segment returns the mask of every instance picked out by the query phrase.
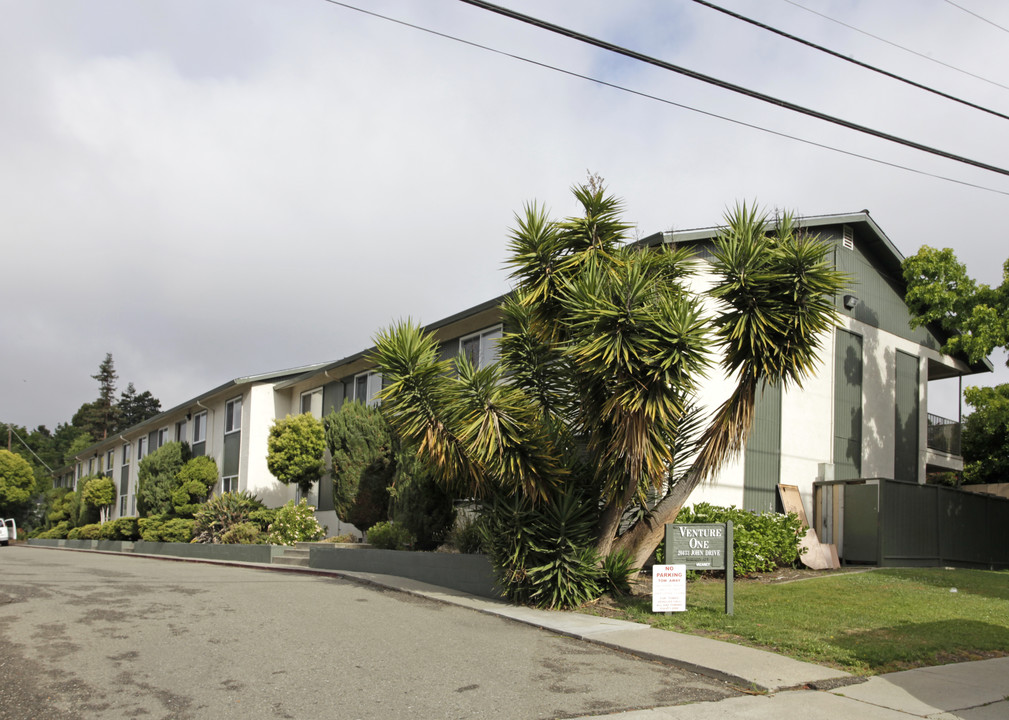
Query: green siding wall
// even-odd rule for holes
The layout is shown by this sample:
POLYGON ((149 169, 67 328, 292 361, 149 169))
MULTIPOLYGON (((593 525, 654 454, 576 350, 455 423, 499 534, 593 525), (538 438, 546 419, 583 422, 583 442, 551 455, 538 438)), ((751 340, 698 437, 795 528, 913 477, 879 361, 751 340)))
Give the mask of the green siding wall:
POLYGON ((238 476, 239 472, 239 468, 241 444, 241 432, 234 432, 224 436, 224 447, 222 467, 222 477, 238 476))
POLYGON ((860 478, 861 470, 862 430, 862 383, 863 361, 861 336, 837 328, 835 339, 835 393, 834 432, 834 476, 836 480, 860 478))
POLYGON ((780 384, 759 388, 755 400, 754 421, 745 448, 743 509, 758 512, 767 512, 776 510, 776 486, 780 481, 781 459, 781 414, 782 394, 780 384))
POLYGON ((334 381, 327 384, 323 387, 323 408, 322 413, 324 417, 332 411, 339 411, 345 399, 345 387, 343 383, 338 381, 334 381))
POLYGON ((895 447, 894 479, 917 482, 918 478, 919 426, 919 362, 917 357, 898 351, 896 355, 895 447))
POLYGON ((855 319, 932 349, 939 349, 942 344, 926 327, 920 327, 912 330, 910 326, 910 314, 904 300, 904 283, 901 277, 887 275, 882 269, 865 251, 865 246, 856 234, 853 250, 842 247, 841 227, 837 227, 821 232, 821 238, 835 243, 834 257, 836 268, 851 277, 849 289, 838 295, 835 302, 838 311, 855 319), (859 304, 852 310, 844 309, 842 297, 850 293, 859 299, 859 304))

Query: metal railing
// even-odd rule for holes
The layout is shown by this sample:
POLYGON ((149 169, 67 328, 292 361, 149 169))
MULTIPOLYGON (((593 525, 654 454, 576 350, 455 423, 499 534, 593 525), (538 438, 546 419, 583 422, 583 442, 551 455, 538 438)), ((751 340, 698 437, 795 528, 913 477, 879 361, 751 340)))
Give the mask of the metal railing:
POLYGON ((927 417, 927 447, 939 451, 958 456, 961 454, 961 423, 929 413, 927 417))

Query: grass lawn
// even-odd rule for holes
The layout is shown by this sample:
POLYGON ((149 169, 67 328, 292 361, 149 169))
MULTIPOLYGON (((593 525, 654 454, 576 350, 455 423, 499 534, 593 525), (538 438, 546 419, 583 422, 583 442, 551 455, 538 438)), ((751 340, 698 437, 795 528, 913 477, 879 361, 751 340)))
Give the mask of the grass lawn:
POLYGON ((773 650, 798 659, 835 666, 857 674, 870 674, 1009 654, 1009 573, 960 569, 925 568, 919 569, 877 569, 867 572, 839 574, 786 583, 774 584, 743 580, 734 584, 734 616, 724 615, 724 582, 704 579, 687 585, 687 611, 668 616, 651 614, 650 596, 627 597, 586 611, 647 623, 659 628, 702 635, 773 650))

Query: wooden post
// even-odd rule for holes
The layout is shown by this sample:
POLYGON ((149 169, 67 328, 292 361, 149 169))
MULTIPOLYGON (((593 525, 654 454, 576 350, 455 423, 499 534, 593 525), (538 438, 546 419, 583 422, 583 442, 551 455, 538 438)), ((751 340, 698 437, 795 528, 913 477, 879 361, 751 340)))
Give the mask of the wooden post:
POLYGON ((725 526, 725 586, 725 614, 729 615, 733 615, 733 596, 734 574, 733 537, 733 525, 731 520, 727 520, 725 526))

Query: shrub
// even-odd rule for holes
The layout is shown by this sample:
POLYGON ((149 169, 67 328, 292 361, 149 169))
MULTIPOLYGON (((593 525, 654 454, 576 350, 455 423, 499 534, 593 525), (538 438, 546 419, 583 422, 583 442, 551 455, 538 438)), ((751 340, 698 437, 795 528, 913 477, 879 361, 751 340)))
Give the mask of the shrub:
POLYGON ((71 528, 65 535, 66 539, 75 540, 80 539, 80 528, 71 528))
POLYGON ((620 595, 630 593, 630 580, 639 573, 631 554, 624 550, 618 550, 605 557, 602 564, 602 571, 603 579, 608 591, 620 595))
POLYGON ((367 532, 367 540, 374 548, 393 550, 406 550, 413 543, 413 538, 408 529, 401 524, 394 522, 384 521, 373 525, 367 532))
POLYGON ((594 548, 596 524, 598 519, 597 504, 575 488, 553 491, 552 497, 536 504, 522 497, 495 495, 484 509, 482 528, 485 548, 500 585, 511 602, 549 608, 564 608, 578 606, 602 595, 600 560, 594 548))
POLYGON ((263 544, 263 535, 258 525, 253 522, 243 522, 234 525, 221 536, 221 543, 226 544, 263 544))
POLYGON ((261 532, 265 534, 269 531, 269 527, 275 520, 278 509, 262 507, 252 511, 249 514, 249 520, 255 523, 261 532))
POLYGON ((218 471, 216 463, 211 457, 199 456, 191 459, 185 463, 175 476, 175 486, 171 493, 172 508, 175 514, 181 517, 193 517, 207 498, 217 481, 218 471))
POLYGON ((109 477, 100 475, 92 477, 84 482, 81 492, 81 499, 88 507, 98 510, 100 519, 102 523, 107 521, 112 506, 116 498, 116 487, 113 480, 109 477))
POLYGON ((188 543, 193 535, 193 520, 180 518, 169 518, 163 515, 151 518, 139 518, 138 523, 142 540, 149 542, 175 542, 188 543))
POLYGON ((769 572, 779 567, 795 565, 799 560, 799 533, 801 524, 796 514, 765 513, 759 514, 739 509, 734 506, 726 507, 713 506, 707 503, 699 503, 692 508, 684 508, 677 518, 676 523, 723 523, 730 519, 733 523, 733 533, 734 573, 741 576, 756 572, 769 572))
POLYGON ((326 448, 323 423, 308 412, 293 417, 288 414, 285 419, 275 421, 269 432, 267 463, 268 469, 278 480, 286 485, 295 484, 300 488, 303 494, 308 494, 313 486, 322 476, 325 469, 324 452, 326 448))
POLYGON ((76 529, 78 532, 78 538, 85 540, 95 540, 100 539, 102 526, 99 524, 88 524, 76 529))
POLYGON ((483 535, 480 518, 470 516, 462 519, 458 522, 449 537, 449 542, 458 552, 466 554, 484 553, 483 544, 483 535))
POLYGON ((143 458, 138 465, 137 506, 138 514, 142 516, 164 515, 174 512, 172 494, 177 486, 176 476, 189 459, 190 448, 187 443, 170 442, 143 458))
POLYGON ((69 521, 63 520, 50 529, 41 533, 37 537, 44 539, 61 539, 68 538, 68 535, 72 528, 69 521))
POLYGON ((264 507, 259 499, 247 491, 225 493, 211 497, 195 514, 194 535, 196 541, 204 543, 221 543, 223 535, 235 525, 249 521, 252 513, 264 507))
POLYGON ((113 540, 132 541, 139 540, 141 536, 137 517, 123 517, 105 524, 102 528, 108 528, 109 535, 108 539, 113 540))
POLYGON ((346 402, 338 412, 331 412, 325 419, 326 444, 332 455, 332 477, 335 507, 338 517, 365 532, 373 525, 387 517, 390 497, 388 489, 393 483, 397 470, 393 441, 388 427, 379 410, 356 402, 346 402))
POLYGON ((347 533, 342 535, 332 536, 324 539, 323 542, 336 544, 341 543, 345 544, 357 542, 357 538, 351 534, 347 533))
POLYGON ((415 548, 419 550, 434 550, 446 540, 454 525, 456 515, 452 495, 429 473, 424 471, 419 463, 415 460, 411 463, 401 463, 402 468, 412 476, 406 482, 395 503, 394 519, 408 530, 415 539, 415 548))
POLYGON ((314 541, 323 538, 326 532, 319 524, 314 515, 315 507, 307 505, 307 499, 302 499, 296 506, 292 500, 277 510, 274 522, 270 525, 267 541, 272 544, 291 546, 298 542, 314 541))

